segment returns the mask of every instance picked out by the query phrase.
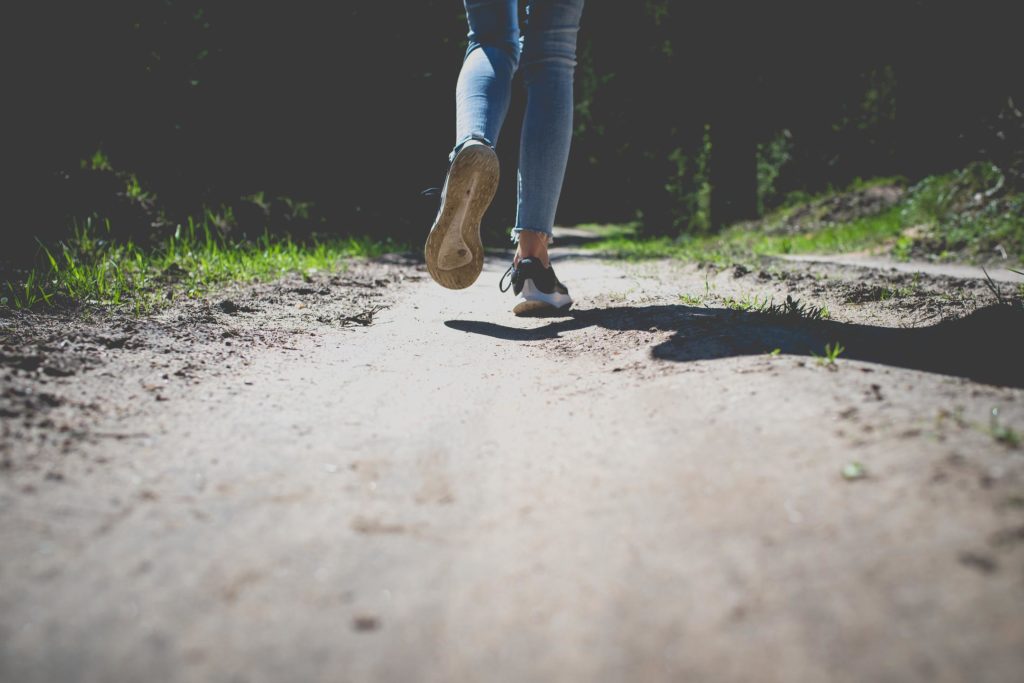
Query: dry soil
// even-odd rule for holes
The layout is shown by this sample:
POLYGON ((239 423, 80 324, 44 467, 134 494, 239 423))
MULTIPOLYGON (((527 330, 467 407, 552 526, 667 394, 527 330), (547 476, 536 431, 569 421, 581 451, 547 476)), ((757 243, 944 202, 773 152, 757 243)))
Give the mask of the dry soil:
POLYGON ((572 235, 555 253, 558 272, 578 300, 574 312, 553 318, 516 319, 496 285, 508 255, 489 258, 479 283, 462 292, 442 290, 413 261, 352 262, 344 273, 237 286, 145 319, 48 313, 0 317, 0 678, 4 681, 788 681, 1020 681, 1024 666, 1024 452, 1015 440, 1024 435, 1024 324, 1010 284, 998 296, 979 278, 897 272, 848 264, 775 262, 720 270, 671 262, 613 263, 572 247, 572 235), (833 364, 821 357, 835 341, 845 348, 833 364))

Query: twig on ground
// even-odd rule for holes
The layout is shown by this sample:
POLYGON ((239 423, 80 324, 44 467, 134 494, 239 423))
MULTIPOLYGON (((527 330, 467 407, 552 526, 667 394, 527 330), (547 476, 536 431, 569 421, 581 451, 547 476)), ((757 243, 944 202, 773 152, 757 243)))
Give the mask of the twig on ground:
POLYGON ((357 324, 363 326, 367 326, 372 324, 375 314, 388 307, 380 305, 371 307, 361 312, 351 316, 342 316, 339 320, 343 325, 348 324, 357 324))

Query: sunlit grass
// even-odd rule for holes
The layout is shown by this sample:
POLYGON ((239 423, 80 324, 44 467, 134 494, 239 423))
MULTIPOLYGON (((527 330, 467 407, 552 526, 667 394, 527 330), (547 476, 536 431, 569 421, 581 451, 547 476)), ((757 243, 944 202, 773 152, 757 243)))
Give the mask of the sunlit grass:
POLYGON ((847 223, 828 226, 815 231, 788 235, 764 234, 748 226, 736 226, 714 236, 684 236, 673 240, 669 238, 638 239, 624 229, 620 233, 587 245, 587 248, 604 252, 619 258, 638 259, 671 257, 723 265, 757 256, 787 254, 816 253, 837 253, 861 250, 890 241, 899 235, 903 227, 899 208, 894 208, 877 215, 860 219, 847 223))
POLYGON ((72 238, 52 249, 41 247, 41 264, 16 282, 7 281, 0 290, 0 305, 21 309, 54 304, 86 304, 117 307, 126 306, 140 313, 148 312, 179 297, 200 297, 219 284, 238 281, 266 281, 290 273, 332 272, 344 267, 344 259, 354 257, 373 257, 398 248, 394 243, 354 237, 336 238, 300 243, 286 237, 263 236, 251 241, 229 241, 217 235, 207 222, 197 225, 192 219, 159 244, 144 248, 131 241, 120 243, 108 239, 109 223, 90 220, 76 226, 72 238))
MULTIPOLYGON (((921 258, 940 260, 1004 261, 1010 263, 1024 263, 1024 194, 1006 191, 1002 171, 990 164, 976 163, 950 174, 928 177, 908 189, 902 201, 881 213, 842 223, 824 224, 810 221, 804 229, 780 231, 766 228, 780 225, 799 209, 829 196, 794 195, 760 222, 736 225, 716 235, 683 235, 675 239, 642 237, 635 226, 602 226, 601 238, 586 247, 621 258, 636 259, 671 257, 722 265, 761 256, 814 253, 835 254, 882 247, 898 259, 921 258)), ((879 178, 855 183, 844 191, 853 191, 879 185, 903 183, 900 178, 879 178)))

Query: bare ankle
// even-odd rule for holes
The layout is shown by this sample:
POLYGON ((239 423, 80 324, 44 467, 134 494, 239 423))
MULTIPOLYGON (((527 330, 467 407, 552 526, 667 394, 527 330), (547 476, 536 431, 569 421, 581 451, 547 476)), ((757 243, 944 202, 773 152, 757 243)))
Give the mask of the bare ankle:
POLYGON ((547 246, 547 234, 524 230, 519 233, 519 241, 515 261, 517 262, 524 258, 537 258, 545 267, 549 267, 550 263, 547 246))

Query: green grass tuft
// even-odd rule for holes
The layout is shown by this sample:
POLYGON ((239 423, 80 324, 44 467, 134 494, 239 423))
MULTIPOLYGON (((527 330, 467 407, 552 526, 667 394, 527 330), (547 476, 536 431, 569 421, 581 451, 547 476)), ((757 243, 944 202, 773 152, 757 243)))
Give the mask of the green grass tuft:
POLYGON ((808 320, 828 320, 831 316, 829 309, 825 306, 818 306, 803 303, 789 295, 780 303, 776 303, 772 297, 747 294, 740 298, 732 297, 718 297, 710 293, 706 285, 706 293, 702 296, 683 294, 678 295, 680 301, 685 305, 709 307, 718 304, 727 309, 747 313, 754 313, 769 316, 797 318, 808 320))
POLYGON ((812 354, 818 361, 818 363, 832 369, 837 368, 837 360, 840 354, 847 349, 838 341, 833 344, 826 343, 823 356, 819 356, 812 352, 812 354))
POLYGON ((393 243, 353 237, 334 238, 303 243, 267 234, 251 241, 229 241, 219 236, 206 219, 200 225, 191 219, 171 236, 149 248, 143 248, 131 241, 120 244, 109 239, 110 224, 89 219, 74 228, 74 236, 53 249, 41 246, 42 262, 17 282, 6 282, 0 289, 0 305, 21 309, 57 304, 73 305, 128 306, 138 313, 146 313, 181 296, 196 298, 205 294, 217 285, 234 281, 263 281, 276 278, 290 272, 311 273, 319 271, 333 272, 342 267, 343 259, 354 257, 373 257, 400 248, 393 243))

